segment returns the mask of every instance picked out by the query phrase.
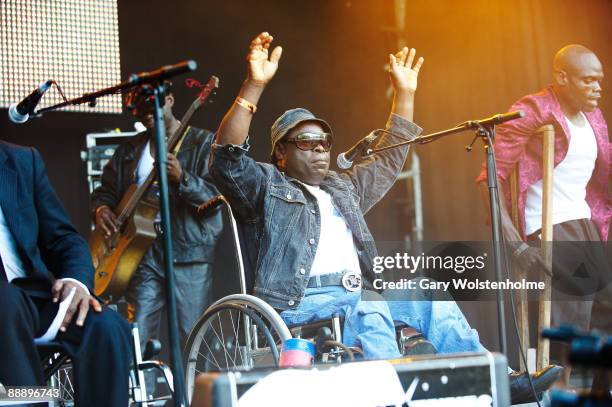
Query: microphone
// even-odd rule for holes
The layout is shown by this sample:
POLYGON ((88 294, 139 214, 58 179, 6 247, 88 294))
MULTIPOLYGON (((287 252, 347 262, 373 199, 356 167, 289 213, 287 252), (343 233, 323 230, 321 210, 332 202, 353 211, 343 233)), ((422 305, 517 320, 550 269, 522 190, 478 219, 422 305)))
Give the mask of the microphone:
POLYGON ((38 104, 45 92, 49 89, 53 82, 51 79, 42 83, 31 93, 17 104, 15 103, 11 104, 8 111, 9 118, 12 122, 20 124, 26 122, 38 104))
POLYGON ((130 75, 128 80, 129 84, 133 86, 157 80, 162 80, 185 73, 193 71, 197 69, 197 63, 193 60, 187 60, 171 65, 165 65, 153 71, 130 75))
POLYGON ((353 165, 353 161, 360 155, 362 155, 367 148, 376 140, 377 136, 377 131, 375 130, 369 134, 353 146, 348 150, 338 155, 337 160, 337 164, 339 168, 344 170, 349 168, 353 165))
POLYGON ((488 118, 483 119, 475 121, 470 121, 466 122, 468 128, 473 128, 479 125, 490 125, 492 124, 497 125, 509 121, 524 117, 525 113, 521 110, 517 111, 500 114, 495 115, 488 118))

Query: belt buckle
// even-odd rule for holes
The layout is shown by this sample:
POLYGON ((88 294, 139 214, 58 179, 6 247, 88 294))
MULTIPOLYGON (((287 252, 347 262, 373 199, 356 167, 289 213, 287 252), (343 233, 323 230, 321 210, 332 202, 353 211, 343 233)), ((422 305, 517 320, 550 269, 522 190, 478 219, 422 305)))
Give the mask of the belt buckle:
POLYGON ((361 289, 362 281, 362 275, 358 272, 352 271, 345 273, 342 277, 342 281, 341 279, 342 284, 347 291, 355 292, 361 289))

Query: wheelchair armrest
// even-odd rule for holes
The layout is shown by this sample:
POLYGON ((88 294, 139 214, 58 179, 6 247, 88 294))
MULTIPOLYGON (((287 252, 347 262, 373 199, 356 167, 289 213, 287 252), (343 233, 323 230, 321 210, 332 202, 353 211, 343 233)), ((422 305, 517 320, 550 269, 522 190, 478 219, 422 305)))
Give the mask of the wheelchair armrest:
POLYGON ((166 382, 169 388, 172 393, 174 392, 173 383, 173 375, 171 369, 166 365, 162 362, 154 360, 148 360, 142 362, 138 364, 138 370, 143 371, 151 369, 158 369, 163 375, 166 382))
POLYGON ((43 358, 47 357, 55 353, 60 353, 65 354, 65 348, 61 344, 57 342, 52 341, 50 342, 36 345, 38 352, 40 357, 43 358))
POLYGON ((159 340, 155 339, 149 339, 146 344, 145 347, 142 357, 143 360, 149 360, 160 353, 162 348, 161 343, 159 340))

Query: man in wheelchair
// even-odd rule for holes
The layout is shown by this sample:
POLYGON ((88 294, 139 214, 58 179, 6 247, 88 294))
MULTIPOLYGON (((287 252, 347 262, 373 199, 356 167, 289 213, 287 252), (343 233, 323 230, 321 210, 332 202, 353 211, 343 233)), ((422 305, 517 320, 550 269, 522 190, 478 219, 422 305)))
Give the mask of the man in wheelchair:
POLYGON ((71 224, 47 177, 42 159, 36 149, 18 146, 0 141, 0 359, 0 383, 4 386, 43 386, 43 373, 36 344, 53 341, 72 359, 76 389, 76 404, 82 406, 128 406, 128 376, 130 359, 131 339, 129 325, 115 312, 101 306, 91 293, 93 289, 94 271, 87 245, 71 224))
MULTIPOLYGON (((330 152, 333 142, 333 133, 329 124, 303 108, 288 110, 276 120, 271 129, 271 164, 257 162, 247 156, 250 145, 248 131, 261 94, 276 72, 282 51, 279 46, 270 51, 273 37, 264 31, 251 42, 248 57, 248 74, 236 100, 223 119, 213 145, 210 172, 218 188, 229 201, 239 220, 255 231, 258 248, 255 275, 254 293, 278 310, 288 326, 328 319, 337 313, 344 317, 343 343, 361 347, 366 358, 394 358, 400 356, 395 336, 394 320, 403 322, 422 332, 441 353, 486 351, 454 301, 409 301, 391 302, 367 300, 363 294, 378 296, 372 291, 373 263, 377 250, 364 216, 389 190, 400 173, 408 153, 408 146, 388 150, 367 158, 344 174, 329 170, 330 152)), ((415 59, 416 50, 405 47, 394 55, 389 55, 389 74, 394 93, 390 116, 376 147, 383 147, 416 137, 422 130, 412 122, 417 79, 424 58, 415 59)))

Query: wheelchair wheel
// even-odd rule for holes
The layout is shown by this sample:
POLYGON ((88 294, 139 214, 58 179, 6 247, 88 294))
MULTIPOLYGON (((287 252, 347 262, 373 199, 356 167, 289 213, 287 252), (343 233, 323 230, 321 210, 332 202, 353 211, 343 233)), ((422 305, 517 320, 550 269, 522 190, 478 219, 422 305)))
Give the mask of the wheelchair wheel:
POLYGON ((75 393, 73 371, 71 363, 65 363, 60 366, 54 374, 49 378, 49 386, 59 389, 59 400, 54 405, 58 407, 70 407, 74 406, 74 399, 75 393))
POLYGON ((257 298, 247 295, 236 294, 223 298, 208 308, 195 325, 189 336, 184 354, 186 370, 186 381, 189 399, 192 397, 197 374, 206 372, 247 370, 255 367, 278 366, 278 356, 281 343, 292 336, 278 314, 269 305, 257 298))

